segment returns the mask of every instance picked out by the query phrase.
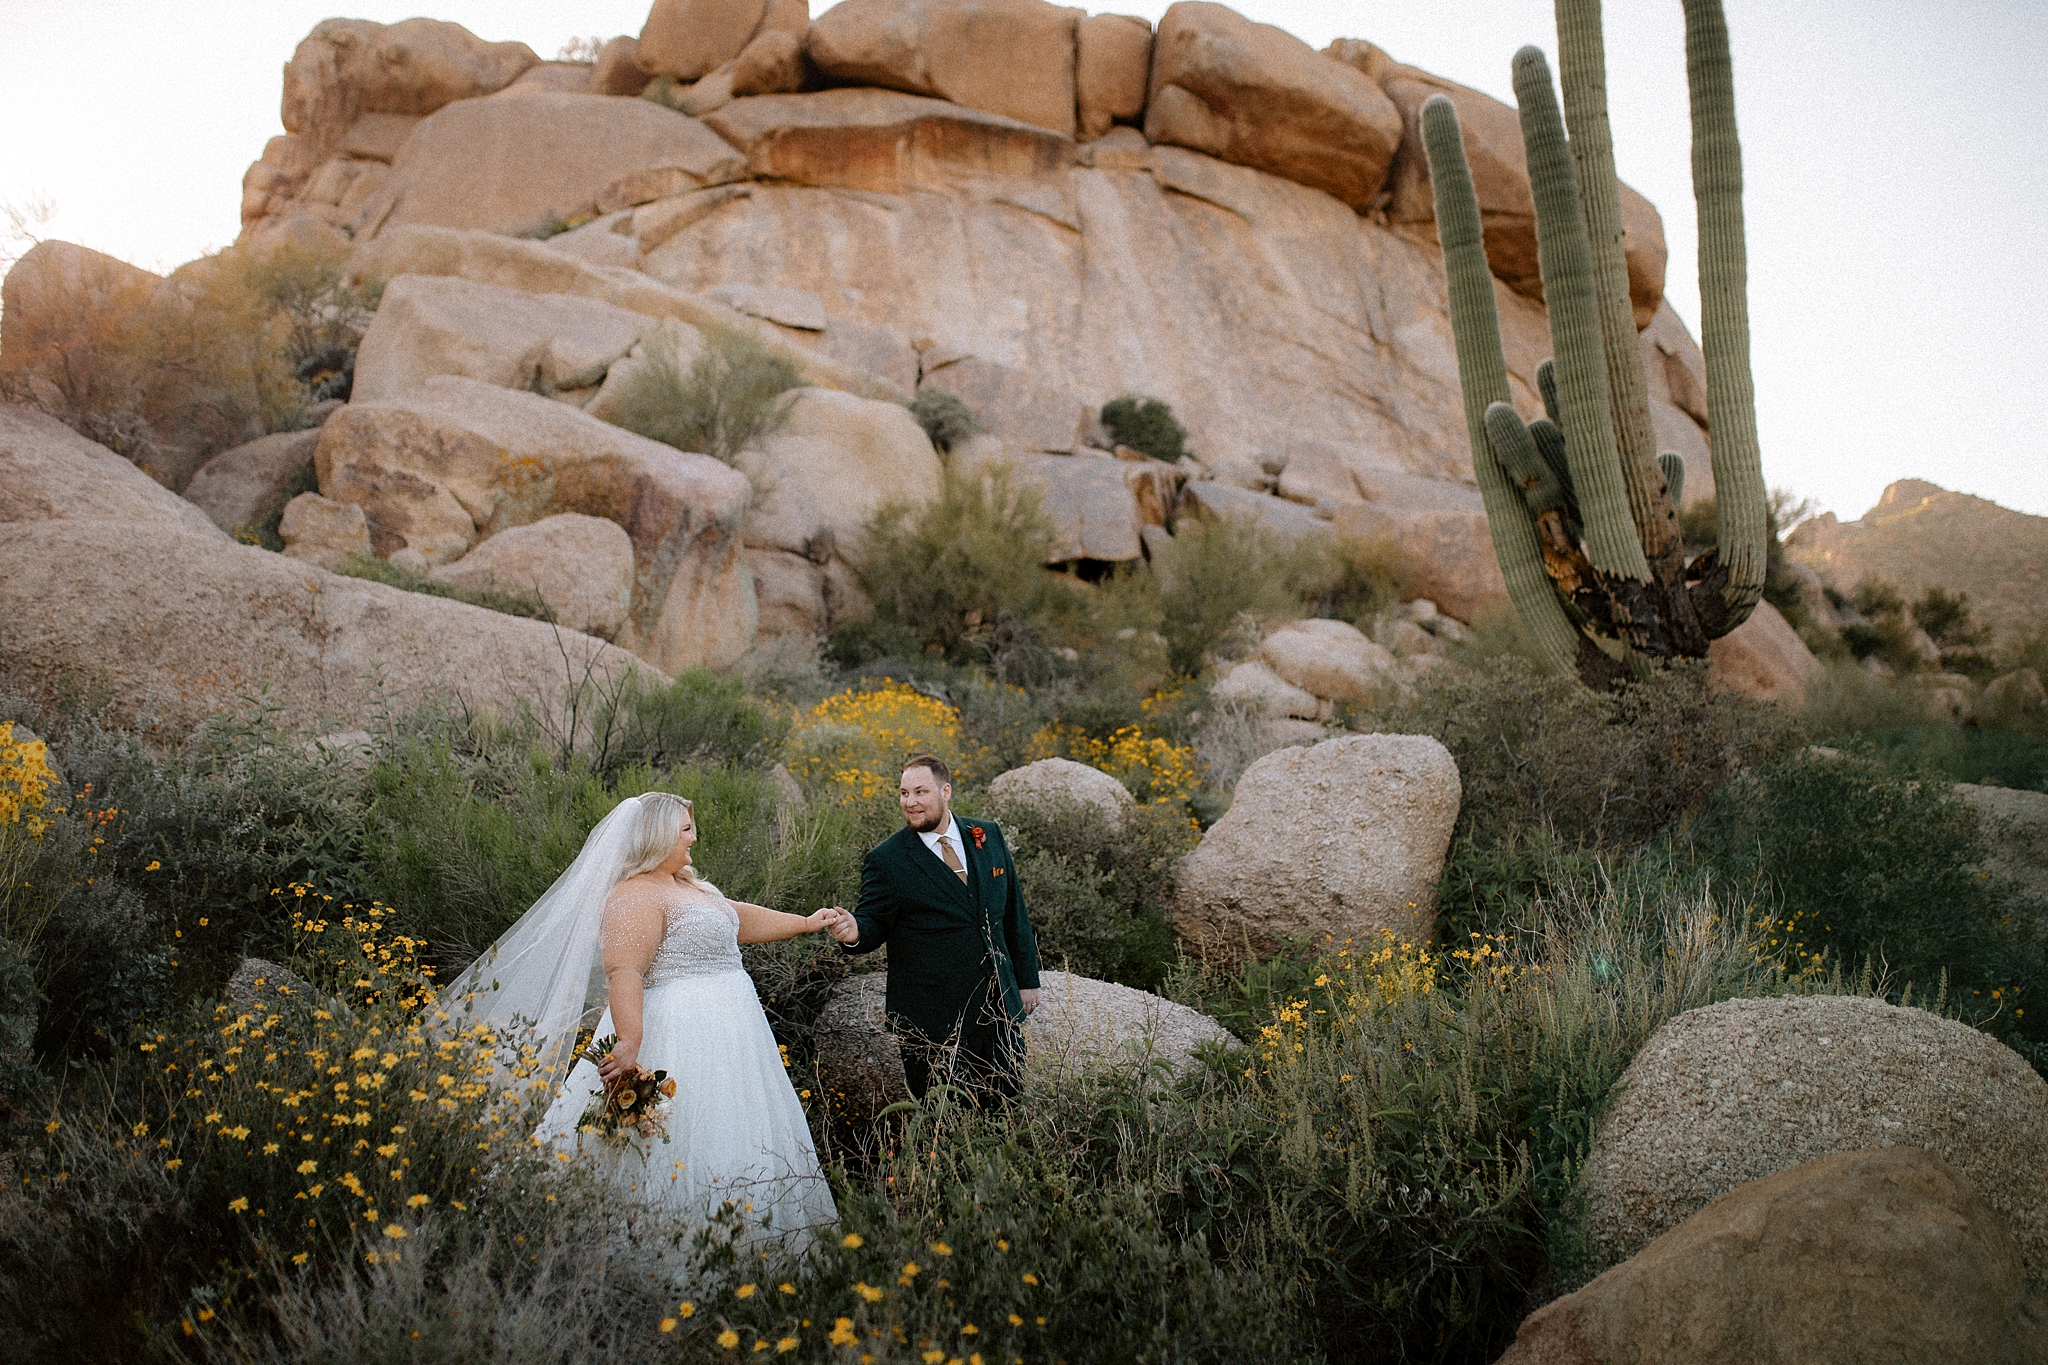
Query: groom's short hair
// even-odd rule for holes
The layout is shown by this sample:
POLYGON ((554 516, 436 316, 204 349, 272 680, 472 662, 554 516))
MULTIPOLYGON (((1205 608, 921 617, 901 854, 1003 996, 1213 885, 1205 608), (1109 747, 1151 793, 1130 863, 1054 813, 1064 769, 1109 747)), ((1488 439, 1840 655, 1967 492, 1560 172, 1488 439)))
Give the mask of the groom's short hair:
POLYGON ((904 771, 920 767, 928 768, 937 784, 948 785, 951 779, 950 769, 944 761, 935 755, 926 753, 914 756, 904 763, 904 771))

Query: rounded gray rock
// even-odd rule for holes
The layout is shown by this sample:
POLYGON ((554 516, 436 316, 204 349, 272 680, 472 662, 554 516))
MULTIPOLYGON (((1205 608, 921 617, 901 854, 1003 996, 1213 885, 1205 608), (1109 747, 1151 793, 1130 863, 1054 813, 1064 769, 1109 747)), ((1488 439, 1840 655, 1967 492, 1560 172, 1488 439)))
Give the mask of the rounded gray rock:
POLYGON ((1734 1000, 1685 1012, 1659 1029, 1625 1071, 1617 1097, 1601 1120, 1585 1173, 1588 1247, 1603 1265, 1623 1260, 1733 1188, 1828 1154, 1909 1145, 1931 1151, 1953 1166, 2008 1223, 2036 1283, 2048 1272, 2048 1086, 2014 1051, 1961 1022, 1863 997, 1821 996, 1734 1000))
POLYGON ((1256 760, 1239 778, 1230 809, 1180 864, 1172 918, 1181 935, 1220 953, 1272 950, 1293 938, 1331 936, 1341 940, 1384 930, 1425 940, 1433 930, 1435 890, 1462 798, 1456 763, 1441 743, 1427 736, 1350 735, 1304 748, 1284 748, 1256 760))
POLYGON ((1130 793, 1115 777, 1094 767, 1064 758, 1048 758, 1006 771, 990 782, 989 796, 1000 805, 1069 802, 1097 811, 1111 830, 1121 828, 1124 814, 1135 802, 1130 793))

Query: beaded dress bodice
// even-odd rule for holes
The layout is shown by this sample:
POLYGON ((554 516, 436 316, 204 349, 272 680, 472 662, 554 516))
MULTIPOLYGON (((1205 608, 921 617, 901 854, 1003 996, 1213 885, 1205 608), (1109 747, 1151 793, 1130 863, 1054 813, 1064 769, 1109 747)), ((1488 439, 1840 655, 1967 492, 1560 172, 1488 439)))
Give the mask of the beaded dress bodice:
POLYGON ((711 977, 744 970, 737 939, 739 914, 722 895, 679 885, 677 894, 664 906, 666 932, 643 979, 648 989, 684 978, 711 977))

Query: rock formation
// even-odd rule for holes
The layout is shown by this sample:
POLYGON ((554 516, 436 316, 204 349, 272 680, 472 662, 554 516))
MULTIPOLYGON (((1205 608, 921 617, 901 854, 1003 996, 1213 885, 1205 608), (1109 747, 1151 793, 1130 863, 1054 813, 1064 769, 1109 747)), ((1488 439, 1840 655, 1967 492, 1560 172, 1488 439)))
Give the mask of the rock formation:
POLYGON ((1600 1124, 1584 1176, 1589 1244, 1604 1264, 1626 1258, 1737 1186, 1823 1155, 1873 1147, 1918 1146, 1947 1160, 2007 1223, 2034 1280, 2048 1277, 2048 1084, 2016 1053, 1963 1023, 1861 997, 1791 997, 1767 1000, 1735 1000, 1685 1012, 1660 1028, 1630 1064, 1600 1124))
POLYGON ((1428 737, 1373 734, 1330 739, 1309 748, 1283 748, 1256 761, 1239 777, 1232 806, 1180 865, 1171 918, 1183 938, 1223 954, 1274 950, 1290 939, 1310 936, 1362 941, 1383 929, 1410 940, 1426 940, 1433 928, 1435 889, 1461 801, 1456 764, 1441 744, 1428 737))
POLYGON ((999 808, 1050 802, 1066 802, 1092 810, 1109 830, 1121 829, 1125 813, 1135 802, 1125 785, 1109 774, 1085 764, 1062 758, 1042 759, 998 775, 989 785, 989 797, 999 808))
POLYGON ((1821 1157, 1734 1188, 1615 1268, 1527 1318, 1499 1365, 1621 1365, 1625 1362, 1740 1361, 1768 1365, 1824 1365, 1878 1360, 2048 1362, 2048 1301, 2030 1294, 2012 1233, 1961 1173, 1931 1152, 1902 1146, 1821 1157))
POLYGON ((1930 586, 1968 592, 1976 619, 2003 633, 2038 630, 2044 596, 2048 594, 2048 518, 2013 511, 1981 497, 1946 491, 1927 481, 1906 478, 1888 485, 1877 504, 1857 522, 1840 522, 1831 512, 1800 524, 1784 541, 1787 558, 1815 569, 1825 583, 1845 593, 1871 575, 1889 581, 1913 599, 1930 586))
MULTIPOLYGON (((1026 1087, 1091 1067, 1126 1067, 1146 1071, 1160 1059, 1176 1074, 1192 1066, 1194 1050, 1203 1044, 1236 1045, 1219 1023, 1189 1008, 1136 989, 1060 971, 1041 971, 1041 1004, 1026 1023, 1026 1087)), ((835 988, 819 1016, 816 1028, 818 1079, 834 1120, 866 1122, 888 1105, 909 1098, 897 1042, 885 1025, 885 973, 871 972, 851 976, 835 988)))

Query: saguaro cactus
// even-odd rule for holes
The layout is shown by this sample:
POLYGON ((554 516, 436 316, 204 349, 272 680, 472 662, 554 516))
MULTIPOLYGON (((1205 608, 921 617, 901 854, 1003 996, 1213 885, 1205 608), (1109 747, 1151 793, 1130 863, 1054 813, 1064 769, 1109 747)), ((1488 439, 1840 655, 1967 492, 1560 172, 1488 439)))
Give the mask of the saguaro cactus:
POLYGON ((1712 462, 1717 494, 1717 547, 1686 564, 1675 523, 1683 469, 1676 456, 1654 452, 1646 387, 1627 286, 1619 196, 1607 119, 1599 0, 1555 0, 1565 92, 1561 111, 1542 52, 1530 46, 1515 54, 1513 73, 1538 223, 1539 259, 1556 356, 1537 372, 1548 416, 1525 425, 1511 405, 1478 209, 1453 105, 1442 95, 1427 101, 1420 116, 1448 277, 1462 391, 1475 468, 1508 590, 1547 664, 1599 686, 1667 659, 1704 656, 1708 643, 1744 621, 1760 596, 1766 557, 1766 499, 1756 439, 1749 360, 1740 164, 1726 26, 1719 0, 1685 0, 1712 462))

